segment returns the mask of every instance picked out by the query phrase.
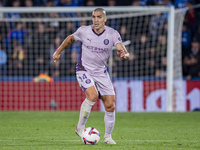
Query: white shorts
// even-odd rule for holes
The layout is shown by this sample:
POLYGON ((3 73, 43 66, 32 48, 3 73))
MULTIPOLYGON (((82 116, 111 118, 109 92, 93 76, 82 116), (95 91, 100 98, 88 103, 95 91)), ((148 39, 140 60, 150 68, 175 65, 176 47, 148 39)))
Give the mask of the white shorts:
POLYGON ((107 71, 104 73, 103 73, 97 77, 98 76, 94 76, 90 75, 87 71, 77 71, 76 74, 77 80, 80 86, 85 93, 85 91, 86 89, 92 86, 95 86, 97 90, 97 91, 99 94, 99 96, 108 95, 115 95, 114 89, 110 79, 109 75, 107 71))

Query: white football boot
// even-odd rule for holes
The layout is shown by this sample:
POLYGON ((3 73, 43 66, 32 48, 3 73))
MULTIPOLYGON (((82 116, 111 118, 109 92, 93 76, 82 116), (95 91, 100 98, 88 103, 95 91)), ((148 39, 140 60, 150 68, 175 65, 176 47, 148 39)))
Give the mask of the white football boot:
POLYGON ((82 140, 82 134, 84 130, 85 129, 77 129, 77 126, 75 132, 82 140))
POLYGON ((109 144, 116 144, 116 142, 110 137, 106 138, 105 137, 104 143, 109 144))

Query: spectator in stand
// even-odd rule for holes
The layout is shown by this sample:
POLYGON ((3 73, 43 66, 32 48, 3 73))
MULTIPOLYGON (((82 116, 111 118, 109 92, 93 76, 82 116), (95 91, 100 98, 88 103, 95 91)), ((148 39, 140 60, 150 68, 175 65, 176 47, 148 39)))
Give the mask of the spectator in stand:
MULTIPOLYGON (((56 17, 57 19, 59 18, 59 14, 55 12, 48 12, 50 13, 46 13, 45 16, 47 18, 55 18, 55 21, 49 21, 45 23, 45 25, 46 29, 45 29, 48 34, 49 37, 52 37, 50 38, 51 40, 50 42, 54 42, 53 39, 57 38, 56 37, 57 32, 58 33, 60 29, 59 28, 61 22, 57 21, 56 22, 56 17)), ((52 0, 48 0, 46 4, 45 3, 45 7, 53 7, 54 5, 54 1, 52 0)))
MULTIPOLYGON (((17 13, 13 12, 11 13, 6 13, 6 18, 10 18, 14 20, 16 20, 20 18, 21 18, 21 17, 20 13, 17 13)), ((20 0, 15 0, 11 1, 12 5, 11 3, 11 7, 20 7, 21 5, 20 0)), ((14 22, 8 22, 10 23, 6 25, 8 25, 10 29, 13 29, 14 27, 14 22)), ((8 0, 7 4, 9 2, 8 0)), ((8 6, 10 6, 9 3, 8 6)))
POLYGON ((173 6, 173 4, 171 0, 163 0, 163 5, 165 6, 169 6, 167 7, 173 6))
POLYGON ((116 0, 108 0, 107 3, 108 6, 112 7, 113 5, 113 7, 116 6, 117 3, 116 0))
POLYGON ((6 6, 6 0, 1 0, 0 3, 0 7, 6 6))
POLYGON ((42 23, 38 23, 37 28, 32 37, 32 41, 31 44, 33 44, 29 47, 33 48, 29 50, 29 61, 32 61, 29 69, 32 70, 34 70, 32 74, 29 75, 37 76, 42 72, 46 72, 47 67, 49 63, 50 58, 49 57, 49 46, 48 48, 49 42, 49 38, 48 34, 45 29, 46 29, 45 25, 42 23))
POLYGON ((166 73, 167 59, 166 55, 167 51, 167 40, 166 35, 162 34, 160 36, 159 34, 158 41, 158 42, 156 46, 156 56, 155 54, 156 60, 155 59, 156 63, 155 61, 156 64, 156 77, 164 78, 166 77, 166 73))
POLYGON ((2 41, 0 44, 0 76, 6 76, 7 74, 7 55, 5 51, 5 50, 2 49, 2 41))
POLYGON ((134 48, 132 49, 134 49, 135 59, 135 69, 134 67, 135 71, 133 72, 138 73, 134 75, 138 77, 143 77, 148 74, 145 74, 146 64, 148 57, 147 59, 147 54, 149 50, 150 46, 149 44, 149 40, 146 34, 143 34, 136 38, 139 40, 136 40, 134 44, 134 48))
MULTIPOLYGON (((2 1, 0 1, 0 7, 3 7, 4 6, 2 1)), ((0 18, 4 17, 3 16, 2 12, 1 14, 0 12, 0 18)))
MULTIPOLYGON (((65 75, 71 76, 70 75, 74 76, 75 74, 75 64, 77 63, 79 55, 80 55, 80 51, 81 47, 80 43, 73 43, 70 47, 69 46, 65 52, 65 57, 66 63, 65 61, 66 65, 65 66, 67 71, 65 71, 65 75)), ((65 26, 63 26, 59 33, 60 36, 62 41, 66 38, 65 35, 69 35, 75 32, 76 28, 75 30, 75 23, 73 22, 67 22, 66 24, 65 22, 65 26)), ((80 23, 82 23, 81 21, 80 23)))
POLYGON ((0 43, 3 49, 6 50, 4 41, 7 35, 9 30, 7 25, 6 22, 0 21, 0 43))
POLYGON ((63 72, 61 71, 68 71, 64 68, 65 64, 65 51, 62 52, 61 55, 60 59, 58 61, 54 66, 53 63, 53 58, 51 57, 60 45, 61 43, 61 39, 58 35, 54 40, 54 41, 50 46, 50 62, 51 76, 53 77, 57 77, 64 76, 63 72))
POLYGON ((191 44, 191 36, 190 32, 187 28, 187 25, 185 24, 183 24, 182 29, 182 55, 183 59, 186 55, 188 55, 191 44))
MULTIPOLYGON (((49 38, 50 37, 52 37, 48 39, 50 40, 48 41, 53 42, 53 40, 56 36, 60 29, 59 26, 60 28, 60 22, 55 20, 55 21, 46 22, 45 25, 46 29, 45 30, 47 33, 49 38)), ((49 13, 48 14, 48 18, 58 18, 59 16, 57 13, 53 12, 49 13)))
POLYGON ((196 10, 191 7, 193 4, 193 3, 189 1, 188 3, 187 1, 187 7, 191 8, 187 11, 187 12, 185 16, 186 21, 187 19, 188 25, 191 27, 189 27, 194 34, 196 31, 195 32, 196 28, 195 30, 196 26, 196 19, 198 19, 194 17, 197 15, 195 11, 196 10))
POLYGON ((156 52, 156 48, 152 45, 148 50, 147 52, 147 56, 145 62, 146 60, 146 65, 145 69, 149 71, 145 71, 147 72, 147 76, 152 77, 154 77, 156 73, 155 71, 157 63, 156 65, 156 62, 157 58, 158 60, 156 52))
POLYGON ((86 6, 95 6, 95 1, 93 0, 87 0, 86 2, 86 6))
POLYGON ((161 34, 164 34, 162 33, 166 31, 163 31, 163 25, 164 27, 166 23, 166 19, 164 15, 160 14, 154 14, 156 15, 152 15, 151 19, 150 17, 149 27, 149 31, 153 41, 155 41, 157 37, 161 34))
POLYGON ((70 22, 65 22, 61 23, 60 27, 59 36, 60 36, 62 41, 66 38, 65 35, 69 35, 73 33, 76 29, 75 30, 75 26, 74 22, 68 21, 70 22))
POLYGON ((48 0, 47 4, 49 2, 54 4, 51 6, 58 6, 60 1, 61 0, 48 0))
POLYGON ((164 0, 155 0, 155 4, 156 6, 160 6, 164 5, 164 0))
MULTIPOLYGON (((140 0, 133 0, 132 2, 132 6, 140 6, 140 0)), ((141 6, 142 6, 142 5, 141 4, 141 6)))
POLYGON ((71 0, 60 0, 60 3, 59 1, 58 6, 71 7, 77 7, 78 6, 77 1, 71 0))
MULTIPOLYGON (((163 1, 162 5, 165 6, 169 7, 173 6, 173 2, 172 4, 171 0, 163 0, 163 1)), ((166 13, 164 14, 166 21, 168 18, 168 13, 166 13)))
POLYGON ((15 28, 12 30, 10 32, 7 36, 6 41, 5 39, 6 48, 9 49, 9 44, 12 43, 13 40, 17 40, 21 45, 24 45, 25 35, 27 32, 24 28, 24 23, 20 22, 15 22, 15 28))
MULTIPOLYGON (((23 0, 4 0, 3 4, 5 5, 3 6, 9 7, 13 7, 13 2, 18 1, 19 1, 20 4, 20 6, 23 0)), ((17 7, 18 7, 18 6, 17 5, 17 7)))
POLYGON ((187 5, 187 0, 175 0, 174 3, 175 7, 178 8, 185 8, 187 5))
POLYGON ((49 0, 45 3, 45 5, 44 5, 45 7, 52 7, 58 5, 59 1, 56 2, 54 0, 49 0), (55 5, 55 4, 57 4, 55 5), (55 3, 54 3, 55 2, 55 3))
POLYGON ((25 0, 24 2, 24 6, 27 7, 34 7, 34 5, 33 0, 25 0))
MULTIPOLYGON (((66 5, 68 4, 64 4, 70 2, 67 0, 34 0, 35 4, 34 2, 35 6, 45 6, 50 5, 47 3, 51 3, 52 6, 60 6, 63 5, 61 6, 66 5)), ((74 6, 74 3, 76 5, 83 6, 83 0, 72 0, 74 6)))
POLYGON ((78 6, 84 6, 84 0, 77 0, 78 6))
POLYGON ((13 42, 12 51, 9 55, 11 54, 13 56, 9 56, 9 75, 14 76, 23 76, 24 74, 24 70, 23 72, 24 66, 24 62, 26 54, 25 50, 19 41, 15 40, 13 42))
POLYGON ((167 49, 167 38, 165 34, 161 34, 158 36, 158 40, 156 48, 156 53, 162 56, 165 55, 166 55, 167 49))
POLYGON ((81 43, 79 42, 75 42, 75 44, 74 42, 70 48, 70 52, 71 54, 67 56, 69 57, 71 55, 71 59, 69 59, 70 61, 69 75, 72 76, 76 75, 76 67, 75 67, 78 62, 80 59, 80 55, 81 51, 80 53, 81 47, 81 43))
MULTIPOLYGON (((23 6, 26 7, 30 8, 35 6, 34 5, 34 4, 33 0, 24 0, 26 1, 22 1, 24 2, 23 6)), ((22 13, 21 16, 23 18, 34 18, 38 15, 35 13, 22 13)), ((27 25, 30 25, 34 22, 27 22, 27 25)))
POLYGON ((168 57, 165 56, 161 57, 161 61, 158 65, 158 63, 156 63, 156 71, 155 76, 159 78, 166 78, 167 74, 167 69, 166 71, 167 67, 167 58, 168 57))
POLYGON ((200 43, 198 39, 194 39, 191 44, 191 48, 190 52, 188 56, 185 56, 184 61, 183 68, 184 74, 188 80, 193 79, 191 78, 199 76, 200 68, 200 43))
MULTIPOLYGON (((118 22, 117 24, 117 19, 113 18, 112 19, 108 19, 106 24, 111 27, 117 30, 119 29, 118 22)), ((117 5, 117 1, 115 0, 108 0, 107 3, 108 7, 115 7, 117 5)))
MULTIPOLYGON (((67 7, 76 7, 79 5, 75 2, 77 1, 71 0, 60 0, 59 4, 58 5, 58 6, 67 7)), ((61 17, 77 17, 76 13, 59 13, 61 17)))
MULTIPOLYGON (((129 60, 124 61, 124 60, 119 59, 119 58, 115 52, 113 54, 113 72, 112 76, 115 77, 132 77, 134 76, 134 72, 133 68, 134 70, 135 56, 133 50, 132 45, 126 45, 126 47, 129 52, 129 60)), ((128 42, 126 41, 131 40, 132 37, 131 37, 127 34, 130 33, 128 29, 125 25, 122 25, 120 28, 119 32, 120 32, 121 37, 123 40, 123 42, 128 42)))

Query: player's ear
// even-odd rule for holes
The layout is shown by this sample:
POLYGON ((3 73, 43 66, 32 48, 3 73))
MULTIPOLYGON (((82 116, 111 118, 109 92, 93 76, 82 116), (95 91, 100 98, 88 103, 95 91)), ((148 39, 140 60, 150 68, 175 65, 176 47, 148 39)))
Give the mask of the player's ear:
POLYGON ((105 23, 107 21, 107 17, 105 17, 104 20, 105 23))

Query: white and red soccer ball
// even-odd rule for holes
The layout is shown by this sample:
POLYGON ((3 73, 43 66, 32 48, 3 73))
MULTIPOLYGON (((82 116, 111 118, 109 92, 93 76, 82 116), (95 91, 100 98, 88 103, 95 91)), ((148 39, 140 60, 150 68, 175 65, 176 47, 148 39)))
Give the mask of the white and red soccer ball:
POLYGON ((96 128, 92 127, 89 127, 85 129, 84 130, 82 134, 82 139, 85 144, 89 144, 93 145, 98 143, 100 139, 100 134, 98 130, 96 128))

